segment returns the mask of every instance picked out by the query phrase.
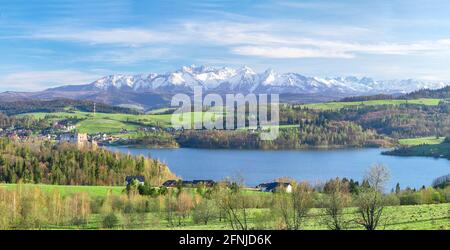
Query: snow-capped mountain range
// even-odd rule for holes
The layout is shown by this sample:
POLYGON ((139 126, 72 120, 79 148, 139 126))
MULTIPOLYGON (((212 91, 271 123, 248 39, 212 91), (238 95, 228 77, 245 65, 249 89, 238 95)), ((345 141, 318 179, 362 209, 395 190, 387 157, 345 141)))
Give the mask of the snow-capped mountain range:
POLYGON ((246 66, 240 68, 222 67, 196 66, 192 65, 183 67, 175 71, 161 74, 153 73, 146 75, 115 75, 107 76, 85 85, 68 85, 37 92, 8 92, 0 93, 0 102, 36 99, 49 100, 63 98, 94 101, 114 105, 130 106, 146 110, 170 105, 171 97, 177 93, 191 94, 194 87, 198 86, 202 88, 204 93, 232 94, 265 93, 269 94, 273 93, 280 94, 280 101, 294 103, 311 103, 338 100, 345 97, 354 96, 380 94, 390 94, 397 95, 421 89, 437 89, 450 85, 450 83, 421 81, 409 79, 405 80, 376 80, 366 77, 331 77, 323 78, 306 76, 296 73, 277 73, 270 69, 259 73, 246 66))
POLYGON ((63 91, 108 91, 115 90, 131 92, 145 92, 162 93, 191 92, 197 86, 202 88, 205 92, 228 93, 245 93, 312 94, 323 94, 341 96, 379 94, 392 94, 407 93, 424 88, 433 89, 445 87, 450 83, 420 81, 411 79, 401 80, 376 80, 366 77, 361 78, 352 76, 344 77, 323 78, 306 76, 296 73, 277 73, 271 69, 258 73, 246 66, 240 68, 197 66, 191 66, 185 66, 178 70, 162 74, 152 73, 145 75, 112 75, 104 77, 86 85, 72 85, 49 89, 63 91))

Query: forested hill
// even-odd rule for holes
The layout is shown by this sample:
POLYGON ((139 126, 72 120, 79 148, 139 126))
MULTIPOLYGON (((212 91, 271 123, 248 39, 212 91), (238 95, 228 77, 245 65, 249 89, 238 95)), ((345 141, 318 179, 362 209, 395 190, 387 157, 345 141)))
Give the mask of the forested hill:
POLYGON ((54 145, 48 142, 40 141, 17 142, 7 139, 2 138, 0 141, 0 182, 15 183, 22 181, 28 183, 37 183, 67 185, 124 185, 125 177, 131 175, 141 175, 145 177, 146 182, 152 185, 160 185, 166 180, 175 178, 166 165, 157 160, 142 156, 134 156, 111 152, 107 150, 99 148, 95 150, 88 148, 80 148, 71 144, 62 144, 54 145))
MULTIPOLYGON (((57 99, 55 100, 32 100, 22 101, 4 102, 0 102, 0 112, 9 115, 13 115, 25 113, 40 112, 57 112, 66 111, 71 108, 76 110, 88 112, 93 112, 94 106, 94 102, 85 100, 57 99)), ((123 107, 113 106, 102 103, 95 103, 96 112, 107 113, 117 113, 138 114, 139 111, 132 109, 123 107)))
POLYGON ((426 98, 442 98, 440 99, 450 98, 450 86, 446 86, 446 87, 439 89, 432 90, 430 89, 424 89, 412 92, 403 96, 402 97, 402 98, 407 99, 426 98))
POLYGON ((438 89, 423 89, 408 93, 409 94, 399 95, 400 96, 382 94, 365 96, 358 96, 346 97, 338 101, 343 102, 351 102, 360 101, 381 100, 404 99, 409 99, 430 98, 443 99, 450 98, 450 86, 448 86, 438 89))

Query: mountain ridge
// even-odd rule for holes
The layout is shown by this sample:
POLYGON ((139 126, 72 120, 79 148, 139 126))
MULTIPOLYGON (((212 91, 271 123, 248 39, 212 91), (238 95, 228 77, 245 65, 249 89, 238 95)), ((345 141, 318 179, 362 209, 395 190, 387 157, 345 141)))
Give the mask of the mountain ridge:
POLYGON ((239 93, 246 94, 250 93, 261 94, 280 94, 281 102, 292 102, 305 103, 329 101, 353 96, 386 94, 391 95, 401 95, 424 89, 439 89, 450 85, 450 83, 420 81, 411 79, 395 80, 376 80, 372 78, 351 76, 339 77, 317 77, 307 76, 297 73, 278 73, 271 69, 258 73, 246 65, 240 68, 224 67, 200 66, 184 66, 177 70, 161 74, 155 73, 131 75, 119 74, 106 76, 88 84, 76 85, 65 85, 36 92, 8 92, 0 93, 0 101, 11 101, 31 99, 40 99, 49 100, 59 98, 69 98, 81 100, 89 100, 102 102, 113 105, 137 105, 146 109, 168 105, 172 96, 177 93, 192 94, 193 87, 201 87, 204 93, 233 94, 239 93))
POLYGON ((423 89, 437 89, 450 85, 450 83, 422 81, 412 79, 390 80, 376 80, 372 78, 351 76, 341 77, 325 77, 307 76, 297 73, 278 73, 271 69, 258 73, 246 65, 240 68, 201 66, 192 65, 183 67, 174 71, 160 74, 156 73, 129 75, 121 74, 105 76, 89 84, 81 85, 69 85, 48 89, 48 91, 80 91, 84 90, 99 91, 114 89, 128 91, 146 91, 159 93, 191 91, 195 87, 200 87, 206 91, 223 93, 221 92, 266 93, 296 93, 300 94, 325 92, 327 91, 348 94, 378 94, 407 93, 423 89))

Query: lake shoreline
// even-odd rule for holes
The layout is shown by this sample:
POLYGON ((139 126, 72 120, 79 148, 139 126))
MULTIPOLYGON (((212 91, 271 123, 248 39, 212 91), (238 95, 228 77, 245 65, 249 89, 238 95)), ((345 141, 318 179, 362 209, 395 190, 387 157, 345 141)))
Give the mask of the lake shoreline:
POLYGON ((180 145, 176 146, 154 146, 139 144, 119 144, 112 143, 106 144, 100 146, 109 147, 125 147, 145 149, 176 149, 180 148, 193 149, 221 150, 249 150, 272 151, 292 151, 315 150, 325 150, 348 149, 361 149, 370 148, 389 149, 393 149, 393 147, 388 147, 369 145, 365 146, 351 145, 329 145, 313 146, 309 146, 305 145, 298 148, 242 148, 232 147, 234 148, 226 147, 189 147, 180 145))
POLYGON ((437 177, 450 173, 450 165, 448 160, 423 157, 400 157, 381 154, 383 149, 377 148, 354 148, 291 150, 258 150, 210 149, 188 148, 166 148, 154 149, 136 148, 128 146, 107 147, 108 150, 136 155, 148 156, 159 160, 168 165, 172 172, 186 180, 201 179, 207 179, 220 180, 241 174, 248 186, 255 186, 264 182, 269 182, 281 177, 289 177, 299 180, 303 180, 313 183, 321 183, 335 177, 353 179, 360 182, 368 168, 375 164, 383 164, 391 170, 392 177, 388 188, 394 187, 397 182, 404 187, 419 188, 423 185, 428 185, 437 177))

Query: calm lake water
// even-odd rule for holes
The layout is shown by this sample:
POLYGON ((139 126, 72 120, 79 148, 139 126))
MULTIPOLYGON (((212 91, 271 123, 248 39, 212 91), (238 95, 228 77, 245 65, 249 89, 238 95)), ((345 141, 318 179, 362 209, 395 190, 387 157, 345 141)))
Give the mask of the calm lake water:
POLYGON ((199 179, 210 179, 219 180, 225 177, 238 175, 243 176, 246 184, 253 186, 263 182, 267 182, 279 177, 288 176, 300 180, 305 180, 314 183, 339 176, 361 180, 369 167, 377 162, 388 167, 391 173, 389 188, 393 188, 398 181, 403 189, 406 186, 419 188, 423 185, 430 185, 434 178, 450 173, 450 161, 445 159, 439 159, 424 157, 402 157, 381 155, 382 149, 371 148, 367 149, 308 150, 300 151, 292 151, 288 150, 280 151, 244 150, 219 150, 182 148, 178 149, 144 149, 120 147, 109 147, 110 150, 153 157, 165 162, 174 173, 186 180, 199 179))

